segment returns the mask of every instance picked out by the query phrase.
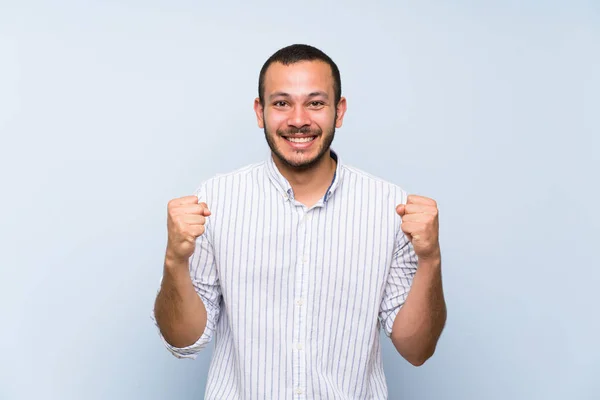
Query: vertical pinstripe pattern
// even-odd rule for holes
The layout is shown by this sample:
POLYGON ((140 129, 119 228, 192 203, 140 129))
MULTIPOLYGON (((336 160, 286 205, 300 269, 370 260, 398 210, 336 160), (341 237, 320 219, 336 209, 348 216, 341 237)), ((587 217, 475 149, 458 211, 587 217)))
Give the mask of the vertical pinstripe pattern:
POLYGON ((395 212, 396 205, 406 202, 406 193, 399 187, 341 162, 334 150, 331 155, 338 161, 334 180, 322 200, 309 209, 295 200, 290 184, 279 172, 272 159, 217 176, 203 183, 196 193, 200 201, 205 201, 213 213, 206 222, 206 233, 197 239, 196 251, 190 259, 190 272, 194 287, 206 306, 208 315, 207 329, 196 343, 186 348, 175 348, 162 339, 166 347, 178 358, 194 358, 214 337, 215 347, 208 375, 205 399, 388 399, 379 341, 380 328, 389 336, 396 314, 406 299, 417 265, 417 259, 412 246, 400 229, 401 218, 395 212))

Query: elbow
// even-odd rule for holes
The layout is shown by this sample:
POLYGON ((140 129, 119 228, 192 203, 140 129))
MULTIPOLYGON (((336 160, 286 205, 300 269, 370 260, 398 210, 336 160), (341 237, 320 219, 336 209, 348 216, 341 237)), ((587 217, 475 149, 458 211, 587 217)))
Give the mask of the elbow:
POLYGON ((403 342, 399 341, 394 341, 395 348, 402 357, 408 362, 415 367, 419 367, 423 365, 434 355, 436 348, 435 342, 427 346, 416 346, 413 344, 408 347, 408 343, 403 342))
POLYGON ((403 355, 403 356, 410 364, 416 367, 419 367, 425 364, 433 355, 435 351, 435 349, 430 349, 432 350, 423 351, 419 353, 416 353, 408 355, 403 355))

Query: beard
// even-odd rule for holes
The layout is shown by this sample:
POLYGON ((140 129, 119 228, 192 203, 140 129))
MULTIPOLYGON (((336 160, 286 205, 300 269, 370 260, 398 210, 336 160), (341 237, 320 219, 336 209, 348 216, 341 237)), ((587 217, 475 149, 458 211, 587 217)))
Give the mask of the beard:
POLYGON ((264 128, 265 138, 273 154, 284 164, 289 168, 302 171, 307 170, 315 166, 329 154, 329 151, 335 135, 335 122, 332 127, 323 134, 323 132, 321 128, 312 129, 308 127, 296 128, 292 128, 284 130, 278 129, 274 134, 268 131, 265 123, 264 128), (276 137, 283 138, 283 135, 292 135, 295 134, 300 134, 317 136, 316 140, 322 140, 321 146, 316 156, 309 159, 305 159, 300 162, 287 158, 278 147, 275 140, 276 137), (322 139, 318 138, 322 136, 322 139))

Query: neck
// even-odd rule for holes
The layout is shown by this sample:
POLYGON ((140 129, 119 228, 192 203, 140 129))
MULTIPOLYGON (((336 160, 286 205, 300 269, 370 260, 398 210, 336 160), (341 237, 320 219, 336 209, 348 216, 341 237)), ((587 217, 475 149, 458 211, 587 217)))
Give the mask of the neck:
POLYGON ((302 198, 312 203, 316 198, 320 198, 325 194, 333 179, 336 168, 336 161, 330 155, 329 150, 325 156, 320 159, 316 164, 305 170, 300 169, 296 169, 285 164, 277 157, 273 155, 274 162, 281 173, 289 182, 294 192, 294 196, 297 200, 302 202, 302 198))

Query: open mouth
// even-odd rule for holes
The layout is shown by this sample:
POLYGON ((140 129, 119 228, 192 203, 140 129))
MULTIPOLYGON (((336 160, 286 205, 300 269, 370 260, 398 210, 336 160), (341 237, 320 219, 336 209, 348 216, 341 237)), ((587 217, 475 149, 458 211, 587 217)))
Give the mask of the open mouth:
POLYGON ((312 142, 315 138, 316 140, 316 136, 312 136, 308 137, 284 137, 286 140, 292 143, 297 143, 299 144, 312 142))

